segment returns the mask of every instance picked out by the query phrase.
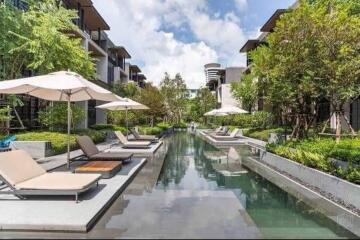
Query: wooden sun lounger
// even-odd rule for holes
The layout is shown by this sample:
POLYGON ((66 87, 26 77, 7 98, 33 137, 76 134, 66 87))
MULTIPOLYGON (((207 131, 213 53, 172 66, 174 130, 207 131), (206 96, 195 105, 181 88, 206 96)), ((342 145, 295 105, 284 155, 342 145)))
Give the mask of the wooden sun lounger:
POLYGON ((59 195, 57 196, 71 195, 75 195, 75 201, 78 202, 78 195, 89 190, 93 187, 97 186, 101 175, 97 174, 77 174, 65 172, 58 172, 48 173, 34 160, 33 160, 29 154, 22 150, 17 150, 0 153, 0 178, 7 186, 9 190, 1 190, 0 194, 9 194, 14 195, 24 200, 28 196, 42 196, 59 195))

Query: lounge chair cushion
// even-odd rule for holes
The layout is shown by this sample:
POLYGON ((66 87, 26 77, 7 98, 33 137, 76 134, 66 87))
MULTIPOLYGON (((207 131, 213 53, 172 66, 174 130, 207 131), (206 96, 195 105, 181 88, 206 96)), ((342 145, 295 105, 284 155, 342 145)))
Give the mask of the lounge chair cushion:
POLYGON ((46 173, 37 177, 28 180, 15 185, 15 188, 19 190, 55 190, 59 191, 72 190, 80 190, 84 189, 88 187, 97 181, 101 176, 100 174, 78 174, 63 172, 56 172, 52 173, 46 173))
POLYGON ((15 151, 2 152, 0 155, 0 174, 7 182, 13 186, 17 184, 44 174, 47 172, 35 161, 32 158, 29 154, 22 150, 13 150, 15 151))
POLYGON ((118 160, 123 161, 121 160, 126 160, 130 159, 133 155, 132 153, 128 153, 114 152, 102 152, 95 154, 88 158, 91 160, 105 160, 114 161, 118 160))
POLYGON ((133 146, 139 147, 140 146, 148 146, 152 143, 149 141, 133 141, 129 142, 123 134, 119 131, 115 131, 115 134, 118 138, 121 144, 122 143, 124 146, 128 147, 133 146))
POLYGON ((213 135, 211 136, 217 139, 236 139, 237 136, 240 130, 237 128, 233 130, 230 135, 224 136, 219 136, 213 135))
POLYGON ((157 139, 156 136, 152 135, 141 135, 134 129, 130 129, 131 133, 134 135, 135 139, 148 140, 155 140, 157 139))
POLYGON ((80 147, 87 157, 89 157, 99 153, 100 152, 90 137, 86 136, 77 136, 76 139, 77 142, 80 147))

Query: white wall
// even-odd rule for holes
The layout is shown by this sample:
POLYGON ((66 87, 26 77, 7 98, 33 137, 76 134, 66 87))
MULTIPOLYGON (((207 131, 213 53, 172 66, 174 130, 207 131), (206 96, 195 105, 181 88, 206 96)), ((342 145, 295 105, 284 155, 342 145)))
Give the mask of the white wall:
POLYGON ((238 106, 239 104, 237 100, 232 96, 231 89, 231 84, 222 84, 220 88, 221 94, 221 107, 228 106, 238 106))

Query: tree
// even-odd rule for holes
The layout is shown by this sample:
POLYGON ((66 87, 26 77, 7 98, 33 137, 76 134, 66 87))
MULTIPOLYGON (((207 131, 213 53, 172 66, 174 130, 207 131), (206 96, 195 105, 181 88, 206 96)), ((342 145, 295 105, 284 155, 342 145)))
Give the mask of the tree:
POLYGON ((95 69, 93 61, 88 52, 81 47, 81 40, 66 33, 72 32, 77 28, 71 21, 77 17, 76 11, 66 9, 59 4, 56 0, 45 0, 41 1, 29 1, 29 10, 25 11, 18 10, 6 3, 0 3, 0 18, 5 21, 0 31, 0 39, 2 43, 0 49, 1 62, 3 63, 1 79, 12 79, 21 76, 24 70, 31 70, 39 74, 44 74, 55 71, 64 70, 71 70, 80 74, 89 79, 93 79, 95 75, 95 69))
POLYGON ((318 33, 317 45, 319 49, 318 53, 316 57, 321 64, 316 73, 319 80, 318 81, 325 96, 330 101, 333 113, 336 117, 336 141, 340 142, 342 123, 341 119, 344 118, 355 136, 355 133, 344 113, 344 105, 360 95, 360 19, 358 15, 354 15, 352 9, 353 5, 350 3, 347 5, 341 4, 337 4, 325 6, 320 5, 316 9, 314 16, 318 33))
POLYGON ((215 97, 207 87, 203 87, 198 90, 196 97, 193 99, 189 100, 188 104, 189 106, 189 116, 192 120, 201 122, 203 118, 204 119, 206 120, 207 119, 203 117, 205 113, 215 108, 216 108, 216 99, 215 97))
POLYGON ((251 113, 254 107, 255 107, 256 101, 258 98, 258 87, 255 78, 252 74, 247 74, 242 76, 240 81, 232 82, 231 85, 231 92, 235 99, 241 103, 241 104, 245 109, 246 110, 251 113))
POLYGON ((160 92, 158 88, 152 85, 150 84, 152 83, 146 83, 145 88, 140 90, 140 93, 136 100, 150 108, 142 113, 143 114, 147 114, 150 118, 150 124, 152 128, 156 117, 162 117, 166 112, 163 95, 160 92))
POLYGON ((283 15, 281 19, 277 21, 277 25, 274 32, 269 35, 268 40, 268 45, 264 45, 260 47, 251 54, 253 61, 253 73, 260 79, 265 80, 266 91, 266 95, 265 99, 275 106, 281 109, 282 114, 284 118, 291 118, 294 122, 294 127, 292 137, 297 138, 302 138, 306 136, 311 122, 314 117, 314 113, 311 109, 311 104, 316 101, 320 94, 319 86, 316 80, 315 72, 319 66, 319 62, 316 57, 318 49, 317 42, 318 36, 317 31, 313 16, 313 8, 304 2, 302 2, 300 7, 289 13, 283 15))
POLYGON ((132 98, 138 95, 140 90, 140 89, 135 83, 129 82, 131 83, 122 84, 118 84, 113 87, 113 90, 114 92, 122 97, 132 98))
MULTIPOLYGON (((68 104, 59 102, 60 103, 54 103, 54 105, 52 106, 48 106, 48 108, 44 110, 39 111, 39 120, 41 124, 51 129, 60 130, 62 131, 67 129, 67 122, 68 124, 67 114, 68 108, 67 110, 67 105, 68 104)), ((84 110, 80 107, 74 104, 71 105, 72 128, 73 128, 85 118, 85 114, 84 110)))
POLYGON ((170 120, 175 123, 180 123, 182 116, 183 112, 185 111, 186 107, 187 94, 185 81, 184 81, 178 72, 172 80, 167 72, 163 79, 160 84, 160 91, 164 98, 167 115, 170 120))

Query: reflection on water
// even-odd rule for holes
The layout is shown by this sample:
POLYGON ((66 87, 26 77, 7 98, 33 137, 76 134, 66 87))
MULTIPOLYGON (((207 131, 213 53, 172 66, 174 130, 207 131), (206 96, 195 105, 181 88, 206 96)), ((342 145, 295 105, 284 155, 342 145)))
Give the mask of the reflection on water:
POLYGON ((350 238, 354 236, 321 214, 317 211, 250 170, 245 168, 240 163, 252 154, 247 146, 236 148, 236 154, 229 149, 219 150, 195 136, 182 132, 173 135, 166 139, 162 147, 148 161, 124 192, 118 198, 88 234, 64 233, 12 233, 6 233, 5 237, 25 237, 114 238, 350 238))
POLYGON ((310 238, 323 237, 327 238, 346 237, 354 237, 353 235, 320 213, 257 174, 241 166, 241 158, 245 158, 251 155, 250 149, 246 146, 239 147, 237 152, 241 154, 237 159, 229 157, 228 149, 223 150, 219 150, 199 138, 183 133, 179 133, 172 137, 162 171, 161 171, 156 188, 165 190, 174 189, 221 190, 225 189, 230 190, 234 193, 248 214, 260 230, 264 237, 310 238))

